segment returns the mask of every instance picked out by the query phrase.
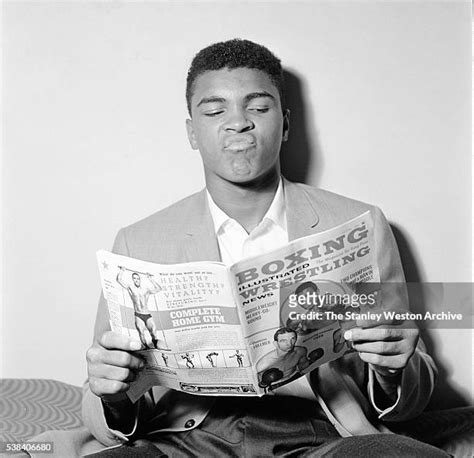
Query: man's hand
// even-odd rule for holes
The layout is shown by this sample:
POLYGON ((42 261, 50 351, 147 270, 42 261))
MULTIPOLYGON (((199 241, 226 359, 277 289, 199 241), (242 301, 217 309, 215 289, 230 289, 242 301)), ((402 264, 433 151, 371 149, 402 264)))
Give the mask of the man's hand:
POLYGON ((135 375, 137 371, 144 367, 144 361, 130 352, 142 349, 142 345, 139 341, 133 340, 126 336, 110 331, 106 331, 88 350, 86 355, 88 370, 89 385, 92 392, 101 398, 106 403, 119 401, 125 398, 125 393, 129 388, 129 383, 135 379, 135 375))
POLYGON ((383 376, 393 377, 399 373, 405 368, 414 352, 419 338, 419 331, 414 326, 410 327, 394 326, 379 326, 366 322, 363 327, 354 328, 345 332, 344 338, 352 343, 352 347, 359 352, 360 358, 367 363, 379 374, 383 376))
POLYGON ((400 382, 401 374, 415 350, 419 336, 419 330, 412 324, 406 324, 402 326, 378 325, 378 322, 357 322, 360 327, 354 328, 345 332, 344 338, 351 342, 353 348, 358 351, 361 359, 368 364, 375 372, 375 378, 378 384, 374 386, 374 394, 379 408, 386 408, 393 404, 397 398, 397 387, 400 382))

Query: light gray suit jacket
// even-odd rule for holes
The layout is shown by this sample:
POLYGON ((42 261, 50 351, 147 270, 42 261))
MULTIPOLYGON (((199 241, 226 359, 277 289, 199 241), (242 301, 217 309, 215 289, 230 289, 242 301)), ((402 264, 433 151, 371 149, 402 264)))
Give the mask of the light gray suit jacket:
MULTIPOLYGON (((394 405, 384 410, 378 409, 373 391, 374 375, 355 353, 349 354, 312 372, 308 377, 328 417, 342 436, 387 432, 382 422, 402 421, 419 414, 427 404, 434 386, 435 368, 433 361, 420 342, 416 351, 403 372, 398 398, 394 405)), ((220 261, 220 255, 211 215, 208 208, 206 195, 204 190, 119 231, 113 248, 114 252, 147 261, 159 263, 175 263, 197 261, 220 261)), ((369 210, 372 214, 374 221, 377 259, 382 282, 405 282, 397 248, 389 226, 382 213, 378 208, 306 185, 293 183, 285 180, 284 184, 287 215, 287 223, 290 240, 327 230, 369 210)), ((162 387, 153 387, 153 398, 147 394, 138 404, 138 422, 143 422, 148 431, 182 431, 198 425, 205 417, 213 402, 212 398, 195 396, 178 392, 162 387)), ((92 393, 86 380, 84 387, 83 410, 83 421, 96 438, 107 447, 128 440, 128 436, 119 431, 109 429, 105 419, 101 400, 92 393)), ((95 339, 110 328, 106 303, 102 296, 99 305, 95 329, 95 339)))

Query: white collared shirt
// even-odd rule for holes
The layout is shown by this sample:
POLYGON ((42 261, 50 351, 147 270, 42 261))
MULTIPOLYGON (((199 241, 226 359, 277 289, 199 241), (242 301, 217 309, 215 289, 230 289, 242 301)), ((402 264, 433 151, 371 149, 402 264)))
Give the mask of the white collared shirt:
POLYGON ((265 253, 288 243, 288 236, 283 183, 281 179, 272 203, 260 223, 249 233, 235 220, 231 218, 222 210, 216 205, 208 191, 207 192, 208 203, 218 241, 222 262, 229 266, 245 258, 265 253))

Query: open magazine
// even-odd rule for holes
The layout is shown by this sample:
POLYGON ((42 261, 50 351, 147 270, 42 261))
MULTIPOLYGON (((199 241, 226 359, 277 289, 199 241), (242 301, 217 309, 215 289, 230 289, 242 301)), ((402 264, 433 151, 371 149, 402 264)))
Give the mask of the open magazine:
POLYGON ((218 262, 198 262, 162 265, 121 256, 102 250, 97 253, 103 291, 108 304, 111 329, 141 341, 144 349, 138 352, 147 363, 127 392, 133 403, 155 384, 198 395, 224 395, 261 396, 291 382, 319 366, 342 356, 350 349, 343 336, 345 330, 355 326, 355 315, 377 304, 377 292, 357 295, 359 283, 380 281, 375 254, 373 223, 370 211, 329 230, 293 241, 268 253, 242 260, 230 267, 218 262))

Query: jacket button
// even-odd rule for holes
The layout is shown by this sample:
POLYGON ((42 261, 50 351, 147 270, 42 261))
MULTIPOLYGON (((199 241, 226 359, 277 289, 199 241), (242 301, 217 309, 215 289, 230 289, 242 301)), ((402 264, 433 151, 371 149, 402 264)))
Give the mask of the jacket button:
POLYGON ((192 428, 195 424, 195 420, 193 419, 189 419, 191 420, 186 421, 185 426, 184 424, 185 428, 192 428))

